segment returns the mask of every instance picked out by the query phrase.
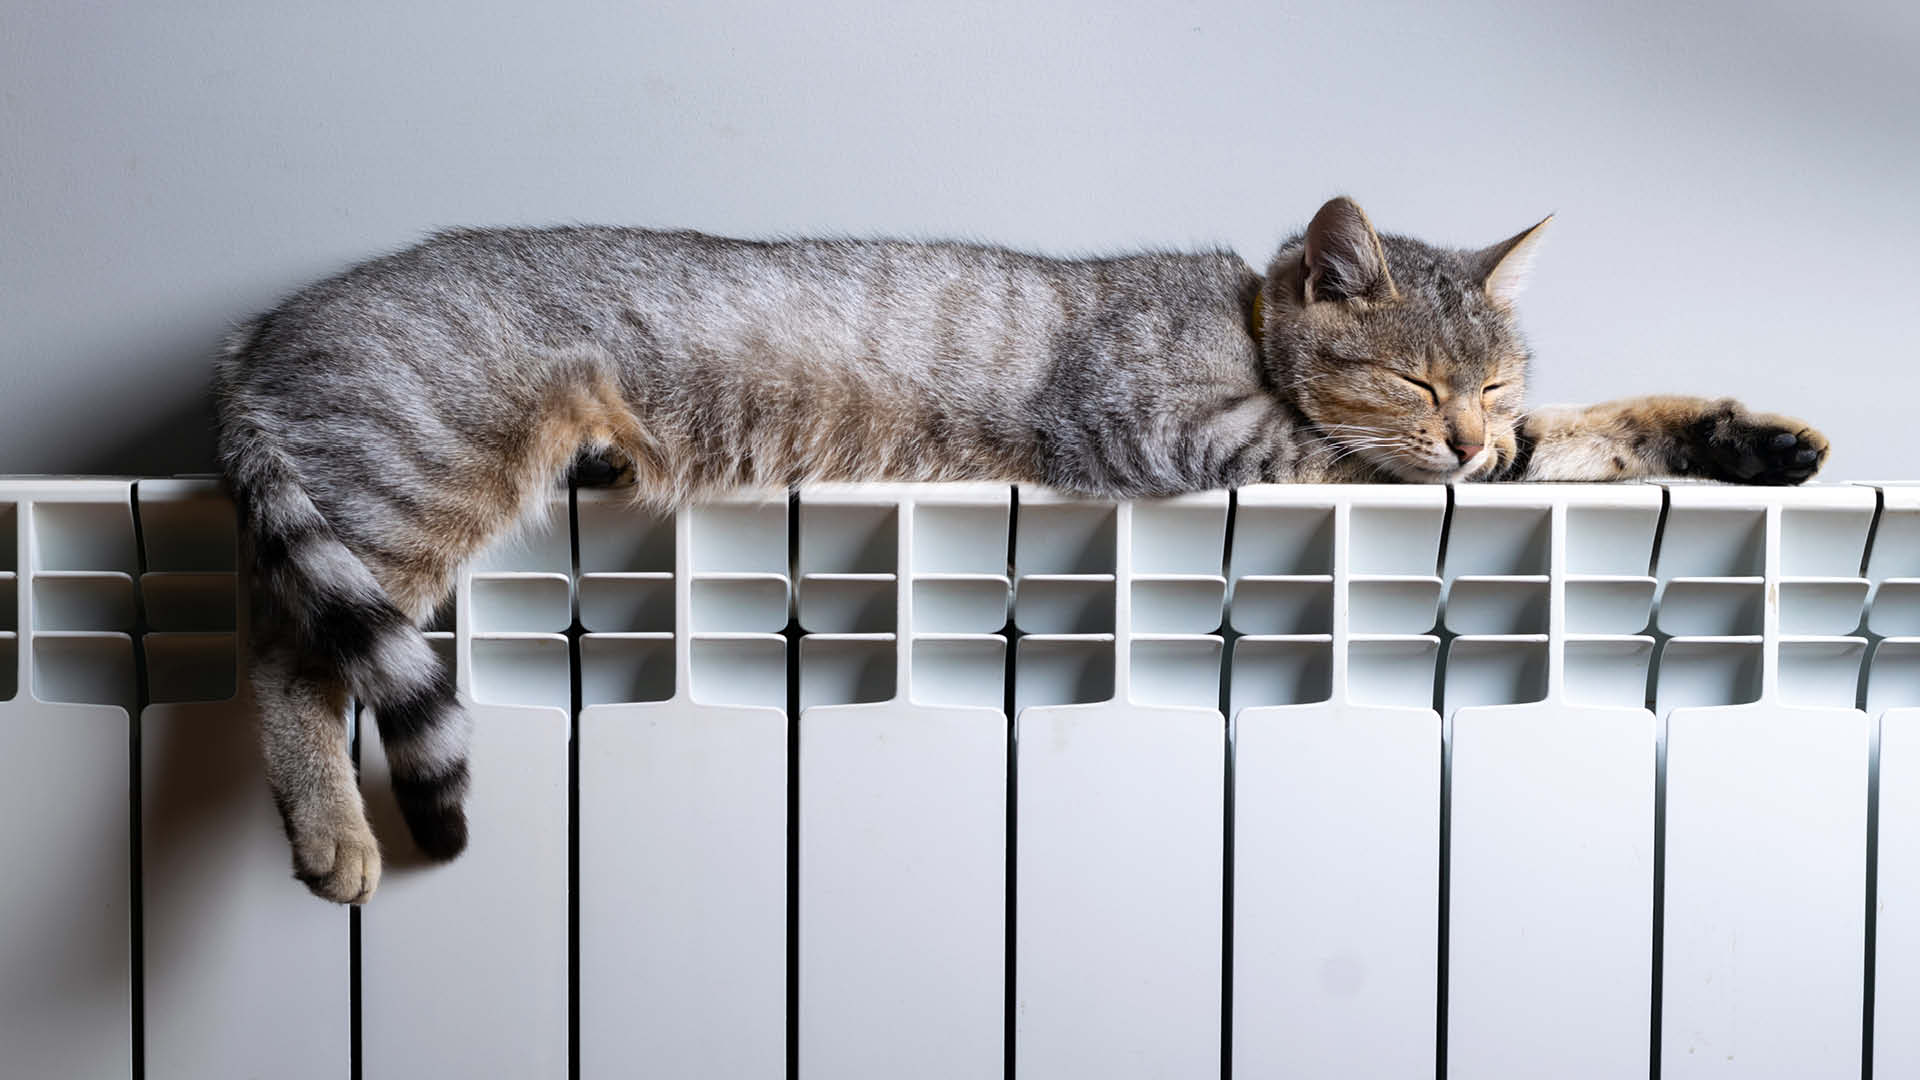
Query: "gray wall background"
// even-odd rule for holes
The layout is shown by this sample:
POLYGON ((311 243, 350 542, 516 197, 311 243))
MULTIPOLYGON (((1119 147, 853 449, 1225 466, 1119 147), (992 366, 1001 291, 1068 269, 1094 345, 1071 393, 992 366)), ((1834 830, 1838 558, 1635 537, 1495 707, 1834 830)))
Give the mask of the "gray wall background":
POLYGON ((224 327, 300 283, 444 225, 583 221, 688 226, 734 234, 834 232, 970 237, 1061 253, 1226 243, 1257 265, 1331 193, 1354 194, 1382 228, 1465 246, 1493 242, 1555 210, 1560 216, 1523 305, 1538 355, 1535 401, 1593 400, 1651 391, 1729 393, 1813 420, 1837 443, 1826 479, 1920 477, 1914 454, 1916 255, 1920 253, 1920 7, 1709 3, 1347 5, 1270 2, 785 4, 740 0, 654 6, 577 0, 522 4, 199 2, 125 4, 9 0, 0 24, 0 472, 174 472, 210 467, 206 371, 224 327))

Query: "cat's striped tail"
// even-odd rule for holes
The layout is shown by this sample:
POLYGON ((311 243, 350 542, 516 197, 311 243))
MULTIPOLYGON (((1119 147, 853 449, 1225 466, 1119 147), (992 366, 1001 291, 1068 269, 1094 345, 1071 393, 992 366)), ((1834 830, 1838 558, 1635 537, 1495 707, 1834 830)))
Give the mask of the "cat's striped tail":
POLYGON ((323 667, 376 715, 398 805, 420 850, 433 859, 451 859, 467 846, 467 826, 462 803, 468 784, 467 744, 470 726, 450 674, 418 627, 399 609, 364 562, 338 536, 265 433, 243 421, 222 432, 221 458, 250 551, 255 593, 263 602, 267 634, 288 635, 304 659, 323 667))

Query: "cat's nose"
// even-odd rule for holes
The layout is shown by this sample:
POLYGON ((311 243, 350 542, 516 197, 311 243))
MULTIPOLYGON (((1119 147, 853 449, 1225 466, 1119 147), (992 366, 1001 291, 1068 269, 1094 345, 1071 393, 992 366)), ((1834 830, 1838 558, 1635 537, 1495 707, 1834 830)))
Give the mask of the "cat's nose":
POLYGON ((1459 461, 1463 464, 1470 460, 1481 452, 1484 444, 1455 442, 1451 444, 1451 448, 1459 461))

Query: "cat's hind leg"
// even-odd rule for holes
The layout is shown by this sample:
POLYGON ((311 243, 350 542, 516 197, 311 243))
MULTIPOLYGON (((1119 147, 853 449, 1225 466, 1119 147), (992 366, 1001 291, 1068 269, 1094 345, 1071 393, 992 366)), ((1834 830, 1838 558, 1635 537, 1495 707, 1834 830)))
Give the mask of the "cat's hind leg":
POLYGON ((375 648, 392 661, 379 665, 388 677, 369 681, 360 699, 372 709, 389 768, 393 793, 416 845, 431 859, 451 859, 467 846, 468 830, 463 804, 470 777, 468 750, 471 720, 458 697, 452 673, 431 654, 415 628, 451 594, 462 565, 500 537, 551 512, 556 481, 587 451, 615 461, 631 461, 636 429, 612 382, 590 367, 583 370, 562 365, 537 403, 491 442, 497 453, 476 459, 467 468, 433 480, 417 479, 409 493, 416 509, 399 520, 338 513, 331 516, 344 544, 365 567, 404 624, 385 621, 381 632, 390 648, 375 648))
POLYGON ((461 804, 469 777, 465 745, 469 723, 446 666, 417 626, 443 597, 460 562, 499 529, 423 544, 417 527, 375 527, 383 520, 340 510, 366 502, 361 492, 333 492, 324 504, 314 500, 273 448, 256 443, 230 459, 229 481, 244 522, 254 604, 252 669, 268 775, 295 852, 295 871, 318 895, 341 902, 364 901, 378 878, 378 857, 346 752, 344 712, 348 696, 377 713, 401 811, 420 850, 433 859, 451 859, 467 845, 467 824, 461 804))
POLYGON ((348 691, 335 675, 302 656, 302 650, 278 627, 255 622, 249 678, 258 703, 268 783, 291 845, 294 874, 320 897, 342 903, 365 903, 377 886, 382 866, 376 840, 367 822, 348 745, 348 691))

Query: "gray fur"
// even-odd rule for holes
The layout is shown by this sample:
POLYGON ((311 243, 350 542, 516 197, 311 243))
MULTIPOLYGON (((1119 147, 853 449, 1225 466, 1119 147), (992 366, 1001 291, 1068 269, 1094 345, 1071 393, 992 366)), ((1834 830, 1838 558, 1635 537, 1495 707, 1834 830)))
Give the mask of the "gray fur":
MULTIPOLYGON (((1531 256, 1539 227, 1485 251, 1457 252, 1375 232, 1355 204, 1335 199, 1258 274, 1228 251, 1063 260, 968 244, 827 239, 762 242, 626 228, 455 230, 301 290, 238 334, 216 372, 223 463, 245 521, 260 587, 262 656, 253 678, 271 715, 265 727, 271 771, 305 879, 332 899, 362 899, 377 874, 316 869, 317 851, 363 860, 337 762, 309 766, 321 704, 349 689, 378 710, 403 808, 422 848, 449 857, 464 845, 465 719, 416 624, 443 598, 461 562, 535 510, 576 452, 607 450, 632 464, 640 497, 665 506, 728 488, 867 479, 1032 482, 1117 499, 1263 482, 1549 477, 1557 460, 1585 479, 1594 468, 1594 433, 1557 414, 1553 432, 1528 433, 1521 404, 1529 355, 1509 308, 1520 256, 1531 256)), ((1618 447, 1642 474, 1699 453, 1688 406, 1639 428, 1634 411, 1608 413, 1601 448, 1618 447)))

